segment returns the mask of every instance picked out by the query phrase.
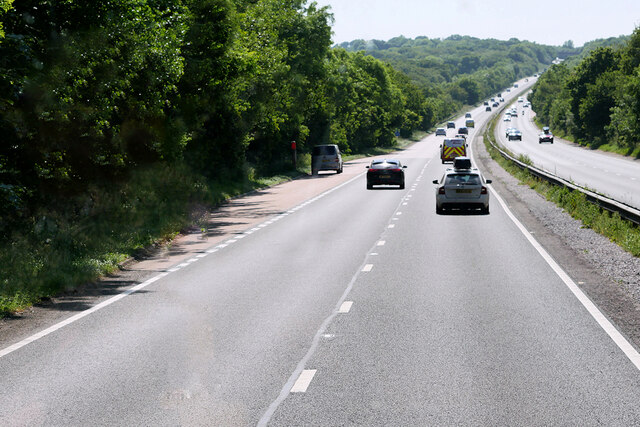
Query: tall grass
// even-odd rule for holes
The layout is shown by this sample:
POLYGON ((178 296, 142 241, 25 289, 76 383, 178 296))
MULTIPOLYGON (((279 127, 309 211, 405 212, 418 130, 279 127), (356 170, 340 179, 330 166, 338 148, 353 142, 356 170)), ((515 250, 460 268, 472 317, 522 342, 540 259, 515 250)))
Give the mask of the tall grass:
POLYGON ((493 159, 512 175, 563 209, 574 218, 580 220, 584 227, 590 228, 609 239, 634 256, 640 256, 640 228, 634 224, 620 217, 619 213, 611 213, 590 202, 584 194, 578 191, 572 191, 567 188, 553 185, 536 177, 526 170, 521 169, 506 159, 488 142, 493 140, 495 121, 488 126, 484 136, 484 142, 487 149, 493 159))
MULTIPOLYGON (((44 209, 31 217, 28 226, 13 233, 9 242, 4 242, 0 248, 0 317, 25 308, 45 298, 54 296, 95 280, 104 275, 116 271, 123 260, 143 253, 146 248, 173 238, 181 230, 189 226, 202 224, 207 209, 231 197, 259 188, 283 182, 304 172, 291 168, 280 175, 265 177, 258 176, 253 168, 247 166, 240 177, 208 181, 192 172, 183 164, 154 164, 134 171, 126 181, 107 187, 93 186, 84 194, 57 204, 57 208, 44 209)), ((300 167, 308 167, 309 160, 302 156, 300 167)))

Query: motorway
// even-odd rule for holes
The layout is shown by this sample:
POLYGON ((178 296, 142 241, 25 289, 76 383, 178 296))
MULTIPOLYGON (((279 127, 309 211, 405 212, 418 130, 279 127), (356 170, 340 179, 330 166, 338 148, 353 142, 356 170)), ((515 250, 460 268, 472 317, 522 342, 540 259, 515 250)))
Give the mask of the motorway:
POLYGON ((528 156, 534 165, 575 184, 599 193, 636 208, 640 208, 640 160, 625 157, 579 146, 556 137, 553 144, 546 143, 538 144, 538 135, 541 131, 533 121, 534 112, 529 108, 522 108, 523 103, 516 102, 512 105, 517 108, 518 117, 509 122, 500 121, 496 129, 496 136, 504 147, 516 155, 524 154, 528 156), (504 134, 507 127, 514 127, 523 132, 523 141, 516 140, 508 141, 504 134))
MULTIPOLYGON (((331 186, 285 209, 275 210, 258 223, 188 255, 189 260, 168 266, 116 300, 38 334, 22 337, 11 347, 0 348, 0 426, 263 425, 632 425, 640 423, 640 356, 589 303, 571 281, 517 221, 493 191, 489 216, 466 212, 436 215, 433 179, 439 178, 447 166, 438 159, 439 138, 431 135, 397 155, 407 166, 407 189, 365 189, 364 160, 349 162, 343 175, 328 175, 282 185, 282 190, 318 181, 331 186)), ((478 127, 490 116, 481 106, 472 111, 478 127)), ((243 203, 242 209, 252 209, 252 203, 243 203)))

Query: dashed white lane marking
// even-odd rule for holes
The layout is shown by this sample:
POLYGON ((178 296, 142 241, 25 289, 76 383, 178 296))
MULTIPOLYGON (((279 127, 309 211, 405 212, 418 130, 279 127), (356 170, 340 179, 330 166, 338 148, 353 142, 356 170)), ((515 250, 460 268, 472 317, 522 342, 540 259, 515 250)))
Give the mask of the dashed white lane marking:
POLYGON ((404 206, 409 205, 407 204, 409 203, 405 202, 401 204, 404 206))
POLYGON ((396 215, 402 215, 402 212, 397 212, 396 215))
POLYGON ((377 246, 384 246, 386 242, 387 241, 382 240, 380 241, 378 241, 377 246))
POLYGON ((372 252, 374 253, 370 253, 370 255, 375 256, 380 255, 378 253, 372 252))
POLYGON ((229 244, 237 242, 237 240, 233 239, 229 240, 228 239, 226 243, 229 244))
POLYGON ((317 370, 313 369, 314 370, 303 370, 295 383, 292 387, 290 391, 292 393, 304 393, 307 389, 311 382, 317 370))
POLYGON ((373 264, 366 264, 362 269, 361 271, 364 272, 368 272, 372 270, 373 266, 373 264))
POLYGON ((207 256, 209 254, 205 253, 200 253, 202 254, 199 254, 195 257, 198 258, 202 258, 207 256))
POLYGON ((394 221, 396 221, 400 219, 395 217, 391 219, 394 221))
POLYGON ((347 301, 343 302, 339 309, 339 313, 348 313, 350 310, 353 304, 353 301, 347 301))
POLYGON ((394 228, 395 226, 395 224, 390 224, 389 223, 388 228, 394 228))

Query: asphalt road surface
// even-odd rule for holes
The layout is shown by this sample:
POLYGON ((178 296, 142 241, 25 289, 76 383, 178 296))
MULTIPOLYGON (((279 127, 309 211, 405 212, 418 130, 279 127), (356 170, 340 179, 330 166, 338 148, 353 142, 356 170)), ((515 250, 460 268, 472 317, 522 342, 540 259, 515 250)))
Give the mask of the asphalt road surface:
MULTIPOLYGON (((72 320, 0 350, 0 426, 224 425, 632 425, 640 423, 640 378, 638 356, 610 326, 576 297, 558 270, 519 227, 493 193, 489 216, 466 211, 436 216, 433 181, 447 168, 438 159, 439 138, 431 136, 397 155, 407 166, 407 189, 385 188, 365 190, 364 160, 347 165, 344 175, 317 178, 336 181, 334 188, 267 217, 259 224, 240 232, 145 281, 135 291, 92 312, 82 312, 72 320)), ((479 126, 487 115, 480 109, 472 113, 479 126)))
POLYGON ((517 108, 518 117, 509 122, 500 121, 496 129, 496 135, 504 146, 517 155, 525 154, 530 158, 534 165, 562 178, 636 208, 640 208, 640 160, 625 157, 579 146, 556 137, 553 144, 537 142, 540 130, 533 121, 533 111, 529 108, 523 108, 523 103, 516 102, 513 106, 517 108), (509 141, 504 134, 507 127, 514 127, 522 131, 523 135, 522 141, 517 140, 509 141))

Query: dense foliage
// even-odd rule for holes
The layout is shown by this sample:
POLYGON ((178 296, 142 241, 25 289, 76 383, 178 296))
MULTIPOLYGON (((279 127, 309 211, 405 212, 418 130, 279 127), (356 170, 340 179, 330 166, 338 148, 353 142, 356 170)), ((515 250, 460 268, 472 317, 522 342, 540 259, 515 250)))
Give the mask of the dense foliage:
POLYGON ((467 103, 471 104, 507 85, 516 78, 535 71, 554 57, 555 49, 519 41, 499 42, 457 37, 442 40, 395 38, 370 50, 331 48, 331 13, 306 0, 106 0, 98 3, 75 0, 0 0, 0 289, 0 312, 102 275, 124 257, 185 225, 193 208, 251 188, 257 177, 292 171, 290 144, 295 140, 302 158, 317 143, 337 143, 346 154, 395 145, 395 135, 410 136, 415 130, 427 130, 467 103))
POLYGON ((484 40, 468 36, 453 35, 445 39, 432 39, 425 37, 410 39, 400 36, 387 41, 373 40, 369 41, 357 40, 340 45, 350 51, 362 51, 376 58, 383 60, 404 73, 434 101, 439 100, 439 117, 445 116, 457 110, 464 104, 473 105, 482 99, 510 86, 512 82, 522 77, 533 74, 546 67, 558 56, 562 57, 575 54, 580 51, 571 47, 552 47, 515 39, 504 41, 492 39, 484 40))
POLYGON ((327 9, 300 0, 110 0, 104 2, 27 0, 16 2, 0 0, 0 227, 0 309, 3 299, 16 297, 27 283, 37 296, 95 277, 135 249, 179 228, 194 203, 212 203, 211 193, 224 194, 223 188, 245 189, 242 183, 261 174, 274 174, 290 168, 290 143, 295 140, 302 155, 317 143, 337 142, 346 153, 394 144, 396 131, 409 136, 414 130, 432 127, 436 119, 432 105, 409 79, 378 59, 331 48, 331 16, 327 9))
POLYGON ((541 122, 550 126, 558 132, 568 135, 581 144, 596 147, 607 144, 628 153, 636 152, 640 146, 639 134, 640 130, 640 29, 636 29, 632 35, 623 43, 601 43, 593 49, 579 62, 555 65, 542 75, 534 87, 529 98, 541 122))

